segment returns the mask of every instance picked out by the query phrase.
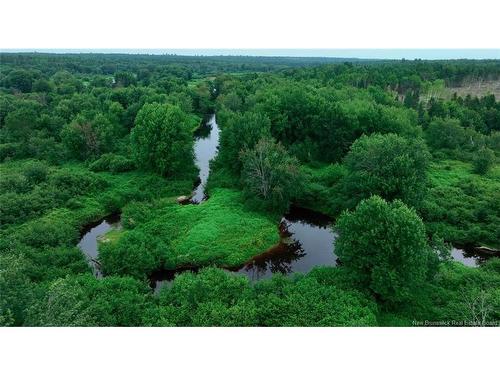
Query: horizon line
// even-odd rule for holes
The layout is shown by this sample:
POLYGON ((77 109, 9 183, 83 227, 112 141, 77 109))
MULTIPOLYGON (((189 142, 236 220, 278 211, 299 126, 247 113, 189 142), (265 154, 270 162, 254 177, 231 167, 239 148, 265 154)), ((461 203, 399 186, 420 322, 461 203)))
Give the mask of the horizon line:
POLYGON ((42 53, 65 54, 119 54, 142 55, 168 55, 202 57, 270 57, 295 58, 319 58, 397 60, 405 59, 440 60, 453 60, 464 59, 481 60, 500 59, 500 48, 487 49, 483 48, 466 48, 462 49, 454 48, 343 48, 339 49, 325 48, 198 48, 0 48, 0 53, 42 53))

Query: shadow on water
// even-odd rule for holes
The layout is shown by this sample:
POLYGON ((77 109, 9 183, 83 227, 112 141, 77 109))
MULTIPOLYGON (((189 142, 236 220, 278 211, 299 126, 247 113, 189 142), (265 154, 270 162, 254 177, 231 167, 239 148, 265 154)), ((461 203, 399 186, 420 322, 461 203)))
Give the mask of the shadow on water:
POLYGON ((220 131, 217 124, 215 115, 212 115, 203 125, 199 127, 195 133, 195 142, 194 147, 195 159, 195 163, 199 170, 199 175, 198 184, 193 192, 190 202, 196 204, 201 202, 206 199, 205 190, 205 186, 209 176, 210 168, 209 163, 217 154, 219 142, 219 135, 220 131))
MULTIPOLYGON (((226 269, 236 274, 246 275, 250 280, 255 281, 271 277, 274 273, 289 274, 295 272, 300 272, 304 273, 310 271, 313 267, 322 265, 331 266, 337 265, 337 258, 334 253, 334 243, 336 236, 332 226, 332 220, 327 216, 308 210, 292 207, 289 213, 282 218, 279 226, 281 237, 281 242, 266 252, 255 256, 243 266, 226 269)), ((192 268, 188 267, 175 270, 164 270, 153 273, 150 279, 150 285, 157 291, 164 285, 168 284, 180 273, 188 271, 198 272, 199 268, 192 268)))
POLYGON ((98 238, 113 229, 121 229, 120 213, 114 213, 97 222, 86 225, 81 231, 81 239, 77 246, 85 255, 88 261, 91 266, 96 277, 102 277, 99 264, 97 260, 98 256, 98 238))
POLYGON ((282 239, 281 243, 267 252, 257 256, 235 272, 246 275, 254 281, 271 277, 274 273, 289 274, 295 272, 306 273, 316 266, 337 266, 337 258, 334 252, 334 244, 336 236, 331 218, 325 215, 309 210, 296 207, 292 207, 289 212, 281 219, 280 228, 282 239))

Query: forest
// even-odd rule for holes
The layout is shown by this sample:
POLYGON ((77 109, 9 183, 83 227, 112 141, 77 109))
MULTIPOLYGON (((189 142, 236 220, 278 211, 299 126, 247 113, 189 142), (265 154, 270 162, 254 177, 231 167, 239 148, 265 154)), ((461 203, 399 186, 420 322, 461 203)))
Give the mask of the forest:
POLYGON ((421 326, 427 321, 439 326, 454 322, 459 326, 499 326, 500 318, 500 60, 373 60, 328 58, 90 54, 0 53, 0 326, 263 326, 421 326))

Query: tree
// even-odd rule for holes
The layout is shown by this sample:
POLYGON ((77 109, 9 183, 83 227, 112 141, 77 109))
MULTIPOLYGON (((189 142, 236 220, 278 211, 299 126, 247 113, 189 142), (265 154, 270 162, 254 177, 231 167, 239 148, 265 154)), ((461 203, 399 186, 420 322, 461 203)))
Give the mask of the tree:
POLYGON ((369 290, 376 296, 387 302, 400 302, 408 299, 413 291, 421 285, 429 274, 429 263, 436 258, 427 243, 424 224, 414 210, 408 207, 399 200, 389 203, 376 195, 361 202, 353 212, 344 212, 339 218, 336 226, 340 234, 335 244, 335 251, 347 273, 351 275, 356 283, 369 290))
POLYGON ((5 123, 4 130, 8 139, 16 142, 20 142, 26 140, 38 127, 39 114, 41 110, 41 107, 39 103, 32 101, 26 100, 15 103, 15 109, 7 114, 5 118, 5 123))
POLYGON ((116 72, 114 76, 115 81, 115 85, 119 87, 127 87, 131 85, 135 85, 137 82, 137 80, 134 74, 130 72, 116 72))
POLYGON ((495 154, 490 148, 483 147, 474 155, 473 160, 474 172, 483 175, 487 174, 492 167, 495 163, 496 157, 495 159, 495 154))
POLYGON ((299 164, 296 158, 289 155, 282 145, 271 140, 265 139, 261 139, 253 149, 247 149, 241 152, 241 158, 243 165, 241 176, 245 191, 250 196, 256 196, 261 199, 267 204, 276 208, 287 209, 291 199, 298 194, 300 185, 299 168, 299 164))
POLYGON ((24 70, 12 70, 7 76, 5 80, 8 87, 13 89, 18 90, 24 93, 31 92, 32 88, 33 75, 30 71, 24 70))
POLYGON ((32 90, 35 92, 41 92, 48 93, 54 91, 54 84, 46 79, 42 78, 37 80, 33 81, 32 90))
POLYGON ((267 138, 271 137, 270 132, 270 121, 267 116, 257 112, 246 112, 243 114, 233 114, 229 118, 221 134, 220 141, 220 146, 219 159, 225 167, 229 168, 234 172, 241 172, 242 162, 239 156, 241 151, 245 149, 252 149, 261 138, 267 138))
POLYGON ((455 149, 463 145, 466 141, 466 137, 465 130, 460 126, 460 122, 455 119, 447 119, 437 118, 430 123, 426 131, 426 136, 427 144, 432 148, 437 150, 440 149, 446 149, 450 150, 455 149))
POLYGON ((113 145, 118 137, 120 132, 119 126, 110 122, 103 114, 97 114, 91 121, 84 116, 79 116, 71 123, 65 126, 61 132, 62 141, 66 149, 71 157, 82 160, 91 159, 95 159, 105 152, 112 151, 113 145))
POLYGON ((173 176, 178 175, 187 169, 191 170, 193 165, 193 138, 192 134, 193 122, 179 107, 171 105, 163 105, 154 103, 144 105, 137 115, 134 128, 132 129, 131 137, 133 152, 138 165, 146 169, 150 169, 165 176, 173 176))
POLYGON ((383 135, 375 134, 370 136, 362 136, 353 144, 344 162, 349 173, 344 182, 345 195, 348 202, 348 207, 354 207, 360 200, 376 194, 388 200, 400 199, 407 204, 419 207, 425 195, 427 180, 427 170, 430 157, 425 144, 421 139, 409 140, 394 134, 383 135))

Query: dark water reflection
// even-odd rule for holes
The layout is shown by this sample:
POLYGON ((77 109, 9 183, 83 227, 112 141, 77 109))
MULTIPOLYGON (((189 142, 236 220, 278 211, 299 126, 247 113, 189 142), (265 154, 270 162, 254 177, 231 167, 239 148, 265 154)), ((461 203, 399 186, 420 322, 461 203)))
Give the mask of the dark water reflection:
MULTIPOLYGON (((322 265, 333 266, 337 265, 337 258, 334 253, 334 242, 337 234, 333 231, 331 219, 324 215, 308 210, 293 207, 282 219, 280 225, 282 236, 282 242, 266 252, 255 257, 245 265, 228 271, 248 276, 253 281, 268 278, 276 273, 289 274, 293 272, 299 272, 306 273, 316 266, 322 265)), ((162 286, 171 282, 178 274, 186 271, 197 272, 199 268, 186 268, 173 271, 166 270, 155 272, 150 279, 151 287, 158 291, 162 286)))
POLYGON ((332 226, 332 221, 329 217, 313 211, 292 207, 289 213, 282 218, 281 225, 283 236, 282 243, 265 253, 255 257, 248 263, 235 272, 246 275, 253 281, 271 277, 275 273, 289 274, 293 272, 307 273, 314 267, 322 265, 333 266, 337 265, 337 258, 334 252, 334 244, 336 236, 332 226))
POLYGON ((99 265, 97 262, 98 254, 98 238, 113 229, 121 229, 120 214, 116 213, 108 216, 99 222, 90 224, 84 227, 81 232, 82 236, 80 241, 77 245, 86 257, 93 270, 94 274, 98 277, 102 276, 99 265))
POLYGON ((200 170, 199 177, 199 183, 193 192, 191 200, 192 203, 199 203, 205 199, 205 185, 208 179, 210 169, 209 164, 212 159, 216 156, 218 148, 220 131, 216 121, 215 115, 212 115, 206 123, 198 129, 195 135, 195 143, 194 147, 195 159, 195 163, 200 170))

